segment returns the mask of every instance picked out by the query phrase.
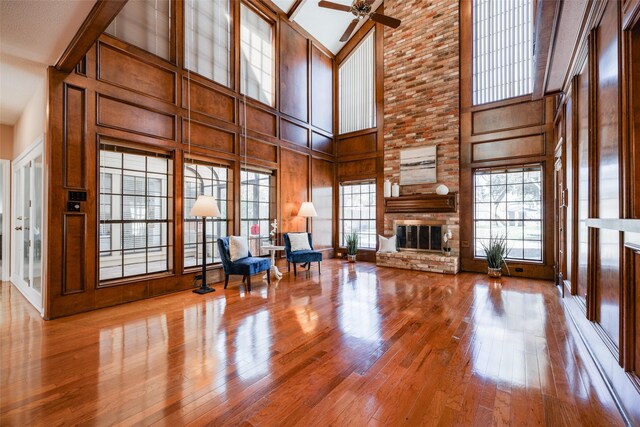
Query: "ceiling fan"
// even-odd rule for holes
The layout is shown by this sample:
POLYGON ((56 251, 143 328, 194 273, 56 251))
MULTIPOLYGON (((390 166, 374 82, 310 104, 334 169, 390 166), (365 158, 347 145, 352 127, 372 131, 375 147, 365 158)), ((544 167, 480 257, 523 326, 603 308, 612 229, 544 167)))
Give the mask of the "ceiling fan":
POLYGON ((323 0, 319 2, 317 6, 341 11, 350 12, 355 16, 340 39, 341 42, 346 42, 349 38, 360 20, 368 17, 374 21, 393 28, 396 28, 400 25, 401 21, 395 18, 378 13, 372 12, 372 5, 376 0, 354 0, 351 6, 345 5, 323 0))

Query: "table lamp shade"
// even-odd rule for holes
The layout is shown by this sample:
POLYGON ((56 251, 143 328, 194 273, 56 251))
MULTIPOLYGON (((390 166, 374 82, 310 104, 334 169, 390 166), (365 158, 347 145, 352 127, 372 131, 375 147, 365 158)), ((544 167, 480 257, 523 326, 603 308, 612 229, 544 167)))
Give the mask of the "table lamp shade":
POLYGON ((209 217, 216 218, 222 216, 219 209, 215 198, 211 196, 200 195, 197 199, 190 212, 190 216, 196 216, 209 217))
POLYGON ((303 217, 315 217, 317 216, 317 212, 312 202, 303 202, 298 213, 298 216, 303 217))

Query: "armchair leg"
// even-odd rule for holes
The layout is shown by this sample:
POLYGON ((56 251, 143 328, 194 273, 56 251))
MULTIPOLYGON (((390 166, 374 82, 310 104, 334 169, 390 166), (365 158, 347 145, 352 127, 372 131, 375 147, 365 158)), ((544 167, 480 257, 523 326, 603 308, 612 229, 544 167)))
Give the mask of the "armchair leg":
POLYGON ((294 277, 297 277, 297 272, 296 263, 293 263, 294 271, 294 277))
POLYGON ((227 289, 229 279, 229 275, 227 274, 225 274, 225 280, 224 289, 227 289))
POLYGON ((321 263, 319 260, 318 265, 319 273, 321 276, 321 263))
POLYGON ((247 276, 245 275, 244 274, 242 282, 243 284, 246 283, 247 276))
POLYGON ((288 272, 292 271, 291 270, 290 263, 291 262, 287 261, 288 272))
POLYGON ((249 275, 246 276, 247 280, 247 286, 249 293, 251 290, 251 276, 249 275))
POLYGON ((271 270, 269 270, 271 269, 267 270, 267 282, 269 286, 271 283, 271 270))

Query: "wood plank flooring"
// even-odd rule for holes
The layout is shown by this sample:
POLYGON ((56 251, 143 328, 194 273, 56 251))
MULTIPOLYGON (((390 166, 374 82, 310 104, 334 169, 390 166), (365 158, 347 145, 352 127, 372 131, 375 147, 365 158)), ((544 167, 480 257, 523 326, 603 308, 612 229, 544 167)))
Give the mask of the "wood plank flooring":
POLYGON ((294 278, 291 273, 269 287, 256 279, 250 294, 238 280, 205 296, 183 292, 47 322, 43 321, 12 285, 3 282, 0 294, 0 425, 173 425, 313 426, 478 425, 616 426, 624 424, 599 374, 564 311, 556 289, 548 282, 509 278, 496 282, 483 275, 467 274, 452 276, 383 268, 367 263, 349 264, 339 260, 324 261, 321 277, 315 268, 294 278))

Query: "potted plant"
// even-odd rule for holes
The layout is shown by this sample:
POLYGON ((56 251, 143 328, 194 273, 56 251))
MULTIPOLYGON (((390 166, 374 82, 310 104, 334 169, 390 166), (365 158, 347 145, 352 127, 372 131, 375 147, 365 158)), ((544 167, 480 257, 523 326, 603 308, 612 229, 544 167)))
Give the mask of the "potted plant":
POLYGON ((351 233, 346 236, 346 243, 347 257, 349 262, 355 262, 358 249, 359 237, 357 233, 351 233))
POLYGON ((496 278, 500 278, 501 276, 503 264, 507 268, 507 272, 510 273, 505 259, 508 253, 505 237, 490 238, 488 245, 485 245, 484 242, 481 243, 487 260, 489 277, 496 278))
POLYGON ((451 256, 452 250, 451 245, 450 247, 450 242, 452 238, 452 231, 449 229, 443 236, 443 242, 444 244, 442 248, 443 253, 448 257, 451 256))

